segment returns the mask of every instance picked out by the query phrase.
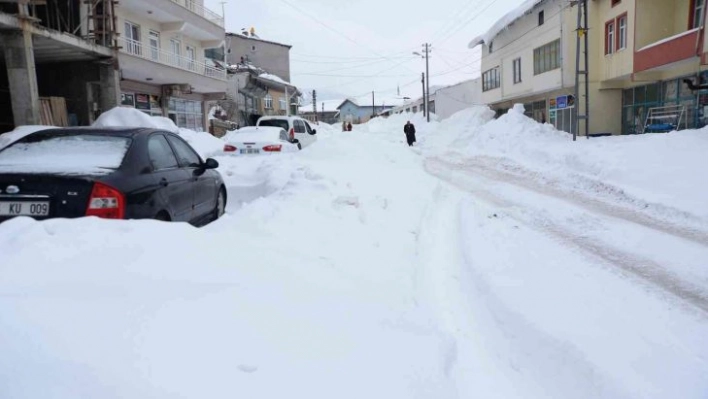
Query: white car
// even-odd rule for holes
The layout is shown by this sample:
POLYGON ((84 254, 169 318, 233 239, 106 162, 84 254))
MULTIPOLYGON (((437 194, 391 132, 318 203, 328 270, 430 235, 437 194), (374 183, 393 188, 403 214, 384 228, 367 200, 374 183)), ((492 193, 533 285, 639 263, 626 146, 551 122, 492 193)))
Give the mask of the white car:
POLYGON ((290 141, 297 144, 299 149, 309 146, 317 140, 316 136, 316 130, 312 128, 307 120, 296 116, 264 116, 259 118, 256 125, 259 126, 274 126, 282 128, 286 130, 290 141))
POLYGON ((267 126, 259 127, 245 127, 227 132, 223 139, 226 142, 224 146, 224 152, 228 154, 235 154, 244 155, 283 152, 293 152, 298 151, 298 145, 290 140, 287 133, 283 128, 267 126))

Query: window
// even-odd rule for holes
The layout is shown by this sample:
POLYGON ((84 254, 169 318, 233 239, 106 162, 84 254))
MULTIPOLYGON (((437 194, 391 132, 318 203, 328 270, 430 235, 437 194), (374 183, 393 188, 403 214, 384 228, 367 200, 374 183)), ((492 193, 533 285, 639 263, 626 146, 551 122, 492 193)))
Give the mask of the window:
POLYGON ((136 55, 141 55, 141 43, 140 26, 129 21, 125 21, 125 26, 126 48, 128 53, 136 55))
POLYGON ((155 170, 159 170, 177 168, 178 166, 177 160, 171 148, 163 135, 158 134, 150 137, 148 144, 148 152, 151 164, 155 170))
POLYGON ((613 7, 621 3, 621 0, 612 0, 611 2, 611 6, 613 7))
POLYGON ((177 126, 198 131, 203 131, 204 126, 202 106, 202 102, 172 97, 169 100, 169 117, 174 121, 177 126))
POLYGON ((286 103, 285 98, 281 97, 279 100, 279 106, 280 110, 286 111, 286 103))
POLYGON ((538 75, 552 70, 560 68, 561 64, 560 61, 561 54, 560 39, 553 41, 538 48, 534 49, 534 75, 538 75))
POLYGON ((521 58, 517 58, 513 60, 513 80, 514 84, 520 83, 522 81, 521 76, 521 58))
POLYGON ((483 73, 482 77, 483 81, 482 80, 483 86, 483 91, 487 91, 501 87, 500 85, 499 67, 495 67, 483 73))
POLYGON ((615 39, 615 21, 611 21, 606 23, 605 28, 605 53, 606 55, 614 53, 615 39))
POLYGON ((538 25, 540 26, 544 24, 545 22, 545 15, 543 10, 541 10, 538 14, 538 25))
POLYGON ((273 109, 273 97, 269 94, 264 97, 264 108, 267 109, 273 109))
POLYGON ((692 0, 691 28, 698 28, 702 26, 704 17, 705 5, 705 0, 692 0))
POLYGON ((294 120, 293 125, 294 123, 294 129, 296 133, 305 133, 307 132, 304 124, 305 123, 300 120, 294 120))
POLYGON ((617 50, 625 49, 627 45, 627 14, 620 16, 617 20, 617 50))
POLYGON ((159 60, 160 44, 159 32, 154 31, 150 30, 149 33, 149 37, 150 55, 152 60, 157 61, 159 60))
POLYGON ((181 166, 188 167, 196 167, 200 166, 202 162, 200 157, 185 143, 180 139, 172 136, 168 136, 168 140, 172 145, 177 155, 178 160, 181 166))
POLYGON ((489 50, 490 55, 493 51, 493 41, 490 41, 488 48, 489 50))
POLYGON ((306 129, 306 130, 308 134, 312 134, 313 131, 310 125, 306 122, 304 122, 306 129))

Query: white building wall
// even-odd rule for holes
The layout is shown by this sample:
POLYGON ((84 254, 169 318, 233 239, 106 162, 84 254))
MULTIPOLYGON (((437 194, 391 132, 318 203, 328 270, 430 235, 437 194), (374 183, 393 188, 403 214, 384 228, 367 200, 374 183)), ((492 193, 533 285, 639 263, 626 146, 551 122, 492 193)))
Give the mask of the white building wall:
POLYGON ((484 43, 482 50, 482 73, 495 67, 500 67, 501 81, 500 88, 490 90, 482 93, 482 103, 491 104, 516 98, 527 97, 564 87, 572 87, 575 82, 566 82, 562 69, 570 70, 567 66, 574 64, 574 59, 564 52, 567 48, 565 41, 574 35, 563 34, 566 27, 564 21, 564 8, 568 3, 560 0, 549 0, 531 10, 525 15, 510 25, 496 36, 490 43, 484 43), (561 68, 546 72, 538 75, 534 75, 534 49, 561 38, 561 68), (513 60, 521 57, 521 82, 513 83, 513 60), (544 14, 544 23, 539 26, 539 19, 538 15, 542 10, 544 14))
POLYGON ((447 87, 440 89, 435 92, 435 114, 442 119, 448 118, 455 113, 467 108, 477 105, 482 105, 481 90, 481 81, 479 77, 478 79, 469 80, 447 87))

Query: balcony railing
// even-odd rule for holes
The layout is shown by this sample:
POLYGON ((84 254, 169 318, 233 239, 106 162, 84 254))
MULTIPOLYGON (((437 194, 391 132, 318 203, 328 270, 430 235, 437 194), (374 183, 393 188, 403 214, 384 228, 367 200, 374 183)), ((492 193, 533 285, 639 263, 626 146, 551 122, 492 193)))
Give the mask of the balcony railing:
POLYGON ((224 27, 224 17, 209 9, 199 4, 198 5, 196 0, 172 0, 172 2, 176 3, 198 15, 221 27, 224 27))
POLYGON ((149 46, 144 46, 142 42, 124 38, 120 38, 121 51, 128 54, 158 63, 189 71, 197 74, 222 80, 226 80, 226 70, 214 67, 194 59, 162 50, 160 48, 149 46))

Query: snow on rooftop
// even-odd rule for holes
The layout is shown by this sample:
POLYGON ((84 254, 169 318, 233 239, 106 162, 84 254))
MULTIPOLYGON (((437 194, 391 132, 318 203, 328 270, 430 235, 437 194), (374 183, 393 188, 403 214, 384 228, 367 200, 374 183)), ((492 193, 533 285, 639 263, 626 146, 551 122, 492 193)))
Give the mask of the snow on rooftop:
POLYGON ((503 30, 531 10, 538 4, 545 0, 526 0, 518 7, 512 10, 499 20, 485 33, 476 37, 469 43, 468 47, 473 48, 482 43, 488 43, 492 40, 503 30))
POLYGON ((286 81, 278 76, 273 74, 265 73, 260 73, 259 78, 273 81, 279 83, 289 85, 291 85, 291 83, 286 81))

